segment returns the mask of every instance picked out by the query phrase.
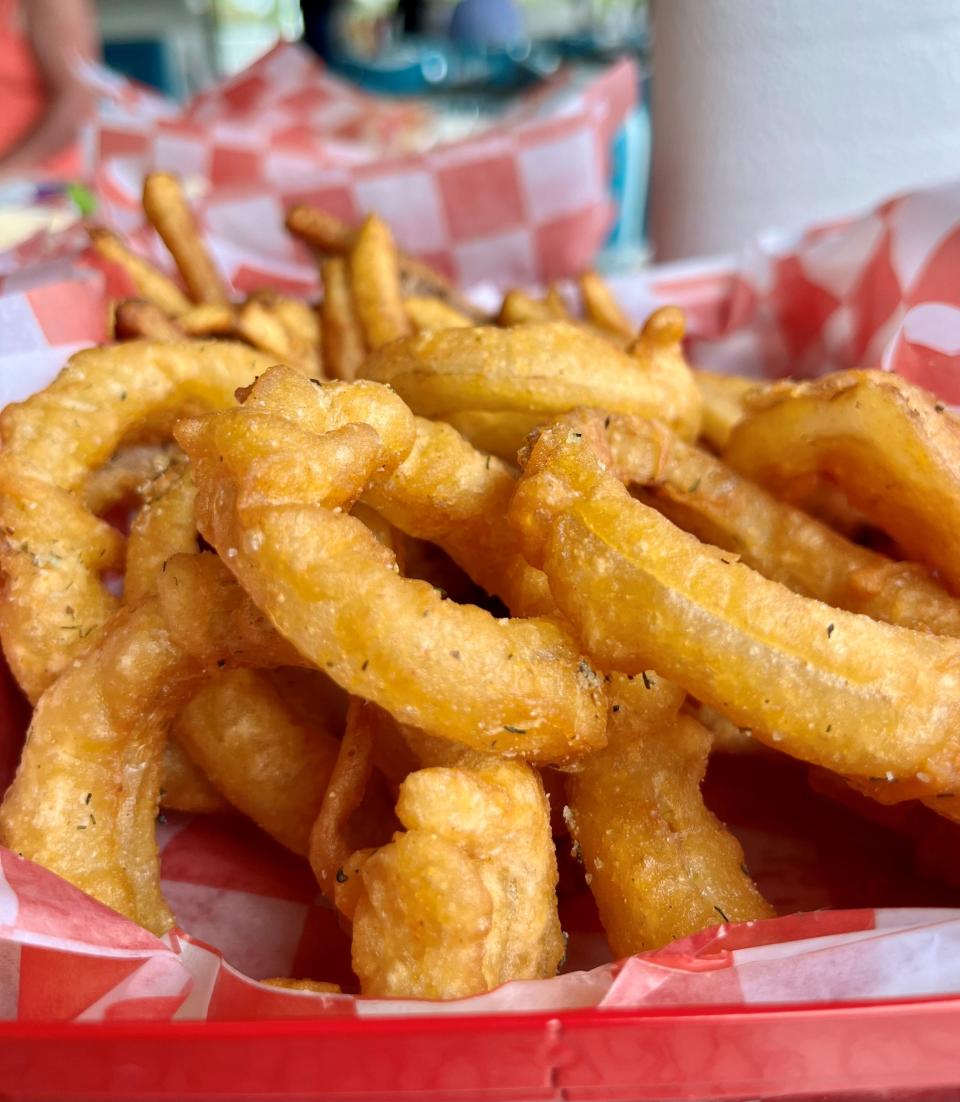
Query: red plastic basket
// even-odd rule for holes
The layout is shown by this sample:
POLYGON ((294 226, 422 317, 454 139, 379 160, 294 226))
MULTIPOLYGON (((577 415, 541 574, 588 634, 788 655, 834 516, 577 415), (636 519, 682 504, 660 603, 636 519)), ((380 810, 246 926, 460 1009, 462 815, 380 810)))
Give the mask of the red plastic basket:
POLYGON ((0 1024, 0 1096, 5 1102, 119 1100, 316 1100, 504 1102, 544 1100, 793 1099, 957 1099, 960 1095, 960 998, 885 1003, 695 1010, 595 1011, 474 1017, 252 1021, 206 1023, 0 1024))

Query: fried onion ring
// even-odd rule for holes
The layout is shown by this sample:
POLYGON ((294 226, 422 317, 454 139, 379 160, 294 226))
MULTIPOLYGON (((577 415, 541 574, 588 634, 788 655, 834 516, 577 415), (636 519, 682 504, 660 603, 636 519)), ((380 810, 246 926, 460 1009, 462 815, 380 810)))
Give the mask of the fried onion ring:
POLYGON ((795 594, 738 563, 726 552, 704 545, 637 500, 599 462, 585 435, 560 424, 544 432, 533 449, 510 510, 529 559, 546 571, 556 603, 575 626, 588 653, 603 667, 633 674, 654 667, 706 703, 793 756, 847 775, 897 778, 902 798, 933 796, 960 783, 960 735, 957 694, 960 683, 960 642, 870 620, 795 594))
MULTIPOLYGON (((661 418, 685 437, 694 438, 699 428, 699 394, 680 351, 683 324, 663 324, 661 310, 649 320, 630 355, 574 324, 559 321, 519 325, 509 329, 483 327, 426 333, 392 343, 369 356, 361 369, 364 376, 393 386, 418 414, 435 419, 466 411, 507 412, 546 420, 580 406, 661 418)), ((521 437, 512 442, 514 453, 523 441, 521 437)))
POLYGON ((607 438, 619 478, 628 484, 650 488, 645 499, 676 524, 706 542, 728 550, 761 574, 803 595, 886 622, 938 634, 960 636, 960 602, 948 594, 920 565, 895 561, 853 543, 795 507, 780 501, 712 456, 683 442, 658 423, 613 416, 607 425, 607 438))
POLYGON ((481 760, 475 764, 423 769, 410 774, 402 784, 396 811, 405 830, 360 863, 361 889, 353 913, 352 962, 364 995, 434 998, 453 998, 481 993, 508 981, 554 976, 565 952, 556 903, 557 866, 550 828, 549 808, 538 773, 524 763, 481 760))
POLYGON ((790 497, 791 487, 806 486, 815 476, 828 476, 844 491, 851 504, 894 539, 908 557, 937 569, 953 592, 960 595, 960 429, 943 404, 899 376, 879 371, 844 371, 808 383, 775 385, 750 396, 747 415, 734 429, 723 457, 733 468, 769 488, 790 497))
MULTIPOLYGON (((180 422, 176 436, 195 465, 198 528, 285 637, 350 693, 378 703, 399 720, 478 749, 540 761, 565 761, 603 743, 603 687, 568 635, 554 624, 539 620, 497 620, 482 609, 448 603, 430 584, 398 577, 392 555, 361 522, 344 513, 378 468, 395 467, 404 455, 389 452, 369 424, 351 424, 316 438, 278 416, 257 410, 258 383, 249 407, 180 422), (368 615, 369 607, 379 607, 395 631, 386 634, 368 615)), ((362 393, 370 406, 397 401, 387 390, 331 384, 303 392, 314 423, 327 419, 339 396, 356 403, 362 393)))
POLYGON ((89 511, 83 501, 88 479, 140 425, 185 407, 216 408, 235 404, 234 391, 266 368, 270 361, 244 346, 224 343, 159 344, 137 342, 76 353, 52 384, 25 401, 7 406, 0 415, 0 568, 6 581, 0 598, 0 637, 13 674, 33 701, 90 642, 92 635, 117 608, 117 601, 100 580, 104 571, 123 568, 123 538, 89 511))

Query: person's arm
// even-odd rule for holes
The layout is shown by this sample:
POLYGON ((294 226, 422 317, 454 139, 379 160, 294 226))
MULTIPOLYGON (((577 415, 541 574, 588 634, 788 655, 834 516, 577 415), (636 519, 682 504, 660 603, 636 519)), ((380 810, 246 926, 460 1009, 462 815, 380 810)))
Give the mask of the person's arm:
POLYGON ((81 64, 93 58, 96 52, 95 20, 89 0, 23 0, 22 6, 28 40, 49 96, 46 110, 36 124, 0 160, 0 178, 27 174, 48 157, 55 155, 76 139, 79 127, 90 110, 92 95, 80 74, 81 64))

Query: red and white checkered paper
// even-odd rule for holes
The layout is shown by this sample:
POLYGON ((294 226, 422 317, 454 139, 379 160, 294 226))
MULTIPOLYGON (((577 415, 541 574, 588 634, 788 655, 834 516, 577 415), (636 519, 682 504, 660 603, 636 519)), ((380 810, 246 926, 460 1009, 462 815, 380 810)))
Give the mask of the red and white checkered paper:
MULTIPOLYGON (((799 768, 785 760, 759 757, 712 764, 707 800, 742 840, 753 875, 780 912, 813 911, 758 924, 722 927, 620 965, 609 964, 581 872, 564 860, 561 865, 561 911, 570 939, 569 973, 553 980, 513 984, 478 998, 443 1005, 314 995, 265 987, 256 980, 281 974, 349 983, 346 940, 333 914, 321 904, 306 864, 278 847, 238 818, 174 816, 160 826, 164 888, 182 928, 161 941, 90 900, 51 874, 8 852, 0 852, 0 1017, 61 1019, 428 1014, 564 1007, 819 1001, 960 993, 960 891, 926 880, 914 870, 910 843, 810 791, 799 768)), ((859 220, 753 244, 738 264, 659 269, 618 282, 618 289, 638 319, 658 303, 677 302, 687 309, 696 360, 751 375, 805 374, 865 363, 897 370, 955 401, 960 340, 960 185, 895 198, 859 220)), ((72 348, 102 339, 107 298, 118 274, 76 262, 77 240, 40 239, 0 262, 7 274, 0 292, 0 403, 21 397, 47 382, 72 348)), ((0 680, 0 790, 12 773, 24 724, 23 702, 0 680)), ((210 239, 254 269, 260 258, 237 224, 224 221, 210 239)), ((273 257, 287 247, 276 212, 266 250, 273 257)), ((312 275, 297 287, 314 294, 312 275)))
POLYGON ((402 246, 467 286, 484 279, 515 282, 566 277, 586 265, 602 243, 614 216, 608 189, 610 141, 637 98, 637 71, 630 61, 619 62, 577 91, 564 73, 529 95, 482 134, 424 149, 422 131, 430 126, 431 113, 420 104, 368 96, 333 76, 301 45, 281 44, 241 75, 201 95, 177 115, 119 119, 99 128, 97 185, 106 222, 126 231, 140 224, 139 190, 144 173, 157 168, 209 183, 213 192, 203 211, 217 257, 239 291, 267 276, 273 283, 309 282, 312 270, 304 249, 287 240, 278 240, 273 229, 286 207, 309 201, 353 223, 372 209, 389 219, 402 246))

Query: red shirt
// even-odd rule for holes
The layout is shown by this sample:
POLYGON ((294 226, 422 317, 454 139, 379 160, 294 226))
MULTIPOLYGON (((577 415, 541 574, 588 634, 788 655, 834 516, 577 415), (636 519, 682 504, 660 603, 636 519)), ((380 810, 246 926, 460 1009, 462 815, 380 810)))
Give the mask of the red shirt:
MULTIPOLYGON (((43 76, 38 67, 25 31, 19 0, 0 0, 0 122, 0 157, 13 147, 43 117, 48 98, 43 76)), ((80 166, 79 149, 70 147, 36 167, 39 173, 45 175, 74 175, 80 166)))

